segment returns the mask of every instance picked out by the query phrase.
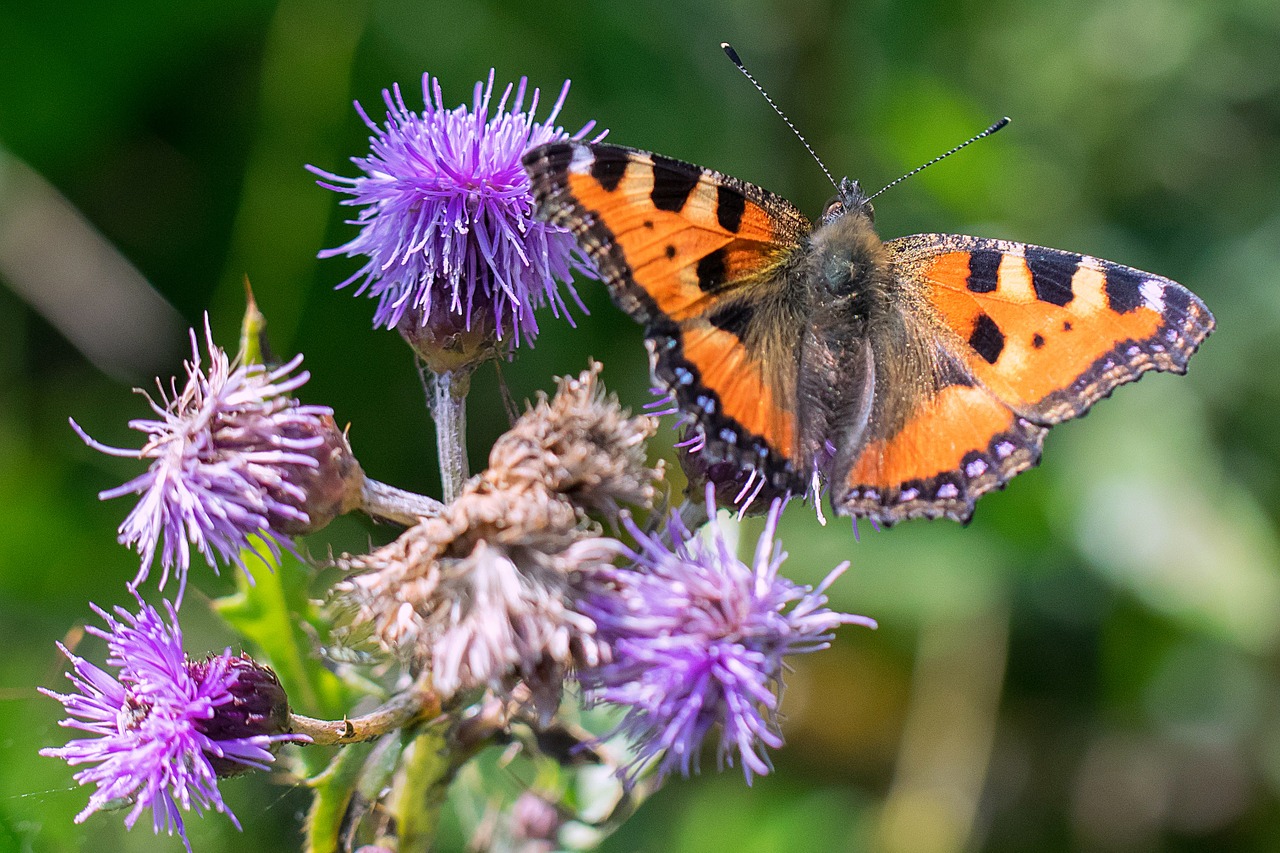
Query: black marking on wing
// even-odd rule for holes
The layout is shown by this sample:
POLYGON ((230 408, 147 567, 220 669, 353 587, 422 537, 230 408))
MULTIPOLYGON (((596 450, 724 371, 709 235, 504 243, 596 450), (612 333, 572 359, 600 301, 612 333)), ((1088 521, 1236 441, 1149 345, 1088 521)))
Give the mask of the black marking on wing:
POLYGON ((1024 256, 1032 279, 1032 286, 1036 296, 1040 301, 1059 306, 1065 306, 1073 300, 1072 278, 1081 261, 1081 255, 1046 249, 1029 245, 1024 256))
POLYGON ((998 272, 1003 253, 999 251, 982 249, 970 251, 969 259, 969 272, 966 284, 968 290, 975 293, 987 293, 995 291, 998 285, 998 272))
POLYGON ((740 340, 744 340, 755 313, 751 304, 745 300, 741 300, 715 310, 706 319, 717 328, 732 334, 740 340))
POLYGON ((1003 350, 1005 342, 1005 336, 996 323, 989 315, 982 313, 978 318, 969 339, 969 344, 983 359, 992 364, 996 362, 1003 350))
POLYGON ((702 174, 702 170, 692 165, 658 155, 653 155, 653 187, 651 193, 651 198, 655 206, 662 210, 679 213, 685 205, 690 194, 697 185, 702 174))
POLYGON ((1117 265, 1113 267, 1109 265, 1106 270, 1105 291, 1109 308, 1119 314, 1125 314, 1137 309, 1143 302, 1140 287, 1142 279, 1136 270, 1117 265))
MULTIPOLYGON (((613 192, 622 180, 629 160, 625 152, 615 148, 606 148, 602 147, 594 151, 594 159, 591 166, 591 175, 606 191, 613 192)), ((569 165, 566 161, 565 168, 569 165)))
POLYGON ((721 289, 725 282, 727 273, 725 248, 720 248, 706 255, 699 260, 696 271, 698 287, 704 292, 713 293, 721 289))
POLYGON ((726 230, 736 234, 739 229, 745 210, 745 198, 741 193, 722 184, 717 186, 717 204, 716 213, 719 224, 726 230))

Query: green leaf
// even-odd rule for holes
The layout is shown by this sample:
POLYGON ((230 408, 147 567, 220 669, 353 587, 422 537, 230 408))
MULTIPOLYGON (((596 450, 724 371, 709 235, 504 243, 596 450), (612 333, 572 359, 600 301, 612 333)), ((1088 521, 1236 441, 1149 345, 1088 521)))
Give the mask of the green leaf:
POLYGON ((343 827, 352 798, 360 781, 365 763, 377 742, 349 744, 342 748, 323 771, 311 779, 308 783, 314 792, 313 802, 307 816, 305 831, 304 853, 334 853, 341 849, 343 827))
POLYGON ((270 559, 270 552, 265 543, 258 541, 256 550, 247 550, 240 555, 253 575, 252 580, 244 573, 238 573, 236 594, 213 601, 214 610, 238 633, 252 643, 278 675, 287 693, 291 707, 309 715, 331 719, 341 718, 355 697, 339 677, 325 667, 313 651, 315 631, 306 629, 308 625, 319 627, 322 621, 307 593, 308 568, 286 552, 278 563, 270 559))

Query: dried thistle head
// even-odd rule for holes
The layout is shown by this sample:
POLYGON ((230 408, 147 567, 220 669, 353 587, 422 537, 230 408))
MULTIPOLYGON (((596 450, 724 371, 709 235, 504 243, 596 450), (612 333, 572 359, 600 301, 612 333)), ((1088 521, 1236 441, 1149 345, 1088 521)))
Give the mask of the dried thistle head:
POLYGON ((597 378, 603 366, 594 361, 577 377, 559 378, 557 394, 549 401, 544 393, 495 444, 490 454, 488 476, 505 485, 522 481, 541 483, 582 509, 616 515, 621 503, 650 507, 655 495, 655 484, 662 476, 661 463, 652 469, 646 465, 646 442, 656 431, 657 420, 646 415, 631 417, 613 394, 606 393, 597 378))
POLYGON ((645 442, 655 429, 649 417, 630 418, 596 381, 600 366, 596 363, 578 377, 562 379, 554 399, 540 398, 496 444, 490 456, 490 467, 467 483, 460 496, 437 517, 425 518, 391 543, 369 554, 343 560, 339 564, 358 571, 338 586, 339 595, 356 606, 356 622, 369 622, 382 647, 431 671, 435 688, 444 698, 483 685, 502 692, 523 681, 540 711, 549 712, 558 702, 563 675, 572 667, 599 665, 606 653, 595 639, 595 624, 572 608, 581 579, 612 563, 621 547, 586 516, 590 508, 615 514, 622 501, 650 509, 661 470, 645 466, 645 442))

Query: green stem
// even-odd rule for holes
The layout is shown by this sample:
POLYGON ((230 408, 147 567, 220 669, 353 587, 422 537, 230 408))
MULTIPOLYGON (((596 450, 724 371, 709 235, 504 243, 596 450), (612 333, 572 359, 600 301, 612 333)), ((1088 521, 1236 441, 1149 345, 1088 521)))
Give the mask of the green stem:
POLYGON ((303 853, 336 853, 343 849, 344 825, 366 767, 366 763, 375 746, 373 742, 350 744, 336 754, 325 769, 306 782, 315 793, 306 817, 303 853))
POLYGON ((406 754, 397 786, 394 807, 398 840, 397 853, 428 853, 436 838, 441 810, 456 768, 449 754, 447 743, 448 723, 442 722, 425 726, 413 740, 406 754))

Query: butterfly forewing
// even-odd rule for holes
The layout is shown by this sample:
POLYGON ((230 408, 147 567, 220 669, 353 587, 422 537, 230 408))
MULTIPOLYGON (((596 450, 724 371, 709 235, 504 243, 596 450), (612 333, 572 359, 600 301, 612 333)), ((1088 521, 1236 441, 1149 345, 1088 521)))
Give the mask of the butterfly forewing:
POLYGON ((713 297, 738 281, 759 274, 796 246, 809 227, 802 214, 783 199, 732 178, 679 161, 620 146, 562 142, 535 149, 525 157, 535 198, 551 220, 572 230, 596 264, 620 305, 638 320, 647 323, 659 315, 677 321, 706 311, 715 301, 713 297))
POLYGON ((952 333, 948 336, 980 382, 1020 415, 1048 425, 1079 415, 1118 386, 1150 370, 1185 372, 1187 361, 1212 328, 1213 318, 1201 301, 1182 286, 1166 278, 1088 256, 1012 242, 955 235, 918 235, 886 242, 901 278, 921 283, 939 321, 952 333))
POLYGON ((706 441, 704 451, 710 459, 755 467, 792 487, 802 484, 803 471, 793 472, 792 458, 795 442, 795 375, 786 366, 795 362, 796 336, 772 333, 763 323, 796 325, 800 317, 780 317, 772 309, 781 281, 777 273, 811 229, 805 217, 785 199, 732 177, 650 153, 612 145, 559 143, 532 150, 524 159, 539 206, 551 220, 573 231, 610 288, 616 304, 645 326, 656 381, 671 393, 706 441))

